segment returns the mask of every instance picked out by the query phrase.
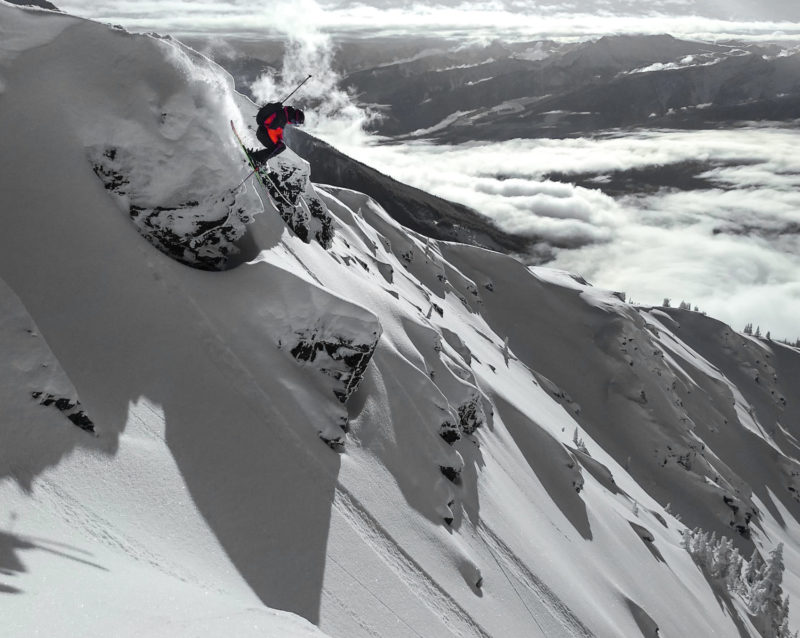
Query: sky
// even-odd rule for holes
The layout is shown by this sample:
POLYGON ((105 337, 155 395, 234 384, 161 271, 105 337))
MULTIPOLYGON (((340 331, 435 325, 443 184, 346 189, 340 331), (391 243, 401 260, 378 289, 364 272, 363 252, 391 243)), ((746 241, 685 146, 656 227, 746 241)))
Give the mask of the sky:
POLYGON ((246 0, 204 1, 172 0, 163 3, 150 0, 66 0, 55 4, 71 13, 121 25, 132 30, 152 30, 183 34, 215 34, 259 37, 265 34, 320 31, 336 36, 413 35, 444 35, 471 38, 541 38, 574 39, 621 32, 652 33, 670 32, 675 35, 709 38, 744 37, 751 39, 800 38, 800 3, 789 0, 650 0, 646 2, 627 0, 579 0, 575 1, 491 0, 480 2, 443 1, 429 2, 390 0, 365 2, 297 0, 282 8, 246 0))

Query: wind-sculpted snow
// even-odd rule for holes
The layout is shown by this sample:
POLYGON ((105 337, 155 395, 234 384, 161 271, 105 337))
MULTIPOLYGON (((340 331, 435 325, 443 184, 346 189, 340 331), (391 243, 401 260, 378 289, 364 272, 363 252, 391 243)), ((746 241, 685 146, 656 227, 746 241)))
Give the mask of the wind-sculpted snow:
POLYGON ((117 195, 122 208, 127 212, 141 234, 156 247, 185 264, 197 266, 211 270, 223 269, 231 256, 239 252, 234 243, 244 234, 244 225, 250 218, 231 190, 201 195, 202 200, 190 199, 198 194, 193 190, 173 197, 169 202, 147 195, 145 184, 131 182, 130 171, 147 161, 122 149, 106 148, 96 152, 90 152, 94 172, 103 182, 107 190, 117 195), (155 206, 154 201, 164 202, 155 206))
MULTIPOLYGON (((0 235, 0 273, 10 289, 2 295, 0 385, 0 498, 11 514, 0 517, 0 602, 8 635, 107 635, 190 636, 321 635, 352 638, 428 636, 525 637, 759 635, 747 602, 737 592, 721 591, 684 548, 686 525, 729 537, 743 555, 766 554, 784 543, 782 590, 796 600, 800 592, 796 387, 800 374, 798 350, 737 333, 698 312, 632 306, 618 293, 596 290, 577 275, 527 267, 508 255, 424 237, 399 225, 372 199, 356 191, 311 184, 307 165, 288 151, 272 167, 288 187, 291 206, 264 211, 254 183, 225 195, 247 172, 227 121, 246 122, 254 108, 209 61, 169 41, 75 20, 41 48, 25 48, 2 73, 8 88, 0 101, 0 196, 5 231, 0 235), (40 177, 42 150, 29 140, 33 130, 61 160, 48 181, 40 177), (218 269, 221 245, 244 251, 223 273, 185 267, 181 262, 218 269), (69 421, 79 398, 96 436, 69 421), (220 240, 195 242, 206 231, 220 240)), ((0 4, 0 21, 17 10, 0 4)), ((42 41, 31 21, 31 41, 42 41)))

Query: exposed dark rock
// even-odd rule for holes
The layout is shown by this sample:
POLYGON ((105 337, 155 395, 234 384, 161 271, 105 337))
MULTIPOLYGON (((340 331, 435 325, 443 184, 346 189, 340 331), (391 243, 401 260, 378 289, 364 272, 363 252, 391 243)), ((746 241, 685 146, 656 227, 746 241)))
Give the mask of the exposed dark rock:
POLYGON ((756 512, 746 507, 744 503, 734 496, 724 495, 722 500, 731 510, 733 514, 733 518, 729 523, 740 535, 747 539, 751 538, 751 532, 749 525, 756 512))
POLYGON ((34 391, 30 393, 34 400, 39 400, 40 405, 47 407, 53 407, 64 413, 71 412, 65 416, 74 424, 84 430, 91 433, 95 433, 94 424, 83 410, 71 411, 80 407, 80 401, 74 401, 65 397, 58 397, 52 394, 47 394, 41 391, 34 391))
POLYGON ((452 445, 453 443, 461 438, 461 431, 459 427, 448 420, 443 422, 440 427, 439 434, 447 443, 452 445))
POLYGON ((476 395, 469 400, 458 407, 459 425, 464 434, 472 434, 479 427, 485 423, 485 416, 480 401, 480 396, 476 395))
POLYGON ((299 361, 307 363, 317 363, 319 371, 337 380, 337 386, 334 390, 335 396, 344 404, 354 392, 363 378, 364 373, 378 343, 379 333, 373 331, 366 342, 357 343, 353 340, 341 337, 319 338, 319 328, 294 331, 298 341, 289 349, 292 356, 299 361))
POLYGON ((264 183, 271 196, 281 218, 288 227, 305 243, 315 240, 324 248, 330 248, 334 236, 333 221, 326 207, 309 186, 309 172, 296 164, 285 162, 278 165, 280 172, 272 171, 268 172, 269 178, 264 183), (277 190, 278 183, 282 187, 277 190))
POLYGON ((69 420, 72 421, 75 425, 88 432, 95 433, 94 424, 83 411, 82 411, 68 415, 69 420))
POLYGON ((202 200, 190 197, 173 205, 153 205, 140 199, 125 170, 132 160, 124 154, 124 150, 111 147, 96 152, 92 164, 94 172, 108 190, 121 197, 132 221, 142 235, 158 249, 184 264, 206 270, 225 270, 230 257, 238 252, 235 244, 245 232, 245 225, 252 219, 238 203, 236 194, 230 191, 202 200), (178 227, 189 230, 175 232, 178 227))
POLYGON ((320 439, 324 442, 333 450, 340 453, 344 450, 345 444, 343 437, 328 438, 320 434, 320 439))
MULTIPOLYGON (((312 198, 308 200, 308 205, 311 216, 319 222, 320 228, 315 231, 315 237, 316 241, 325 248, 330 248, 334 235, 332 220, 331 216, 327 213, 319 199, 312 198)), ((366 264, 360 262, 364 268, 368 270, 366 264)))
MULTIPOLYGON (((95 173, 103 182, 106 190, 110 190, 120 195, 128 194, 126 188, 129 184, 128 179, 119 172, 106 167, 101 164, 94 164, 93 169, 95 173)), ((113 161, 113 156, 109 155, 109 150, 103 155, 113 161)))
POLYGON ((62 411, 70 410, 75 407, 76 403, 73 402, 65 398, 61 398, 56 400, 55 404, 56 408, 62 411))
POLYGON ((460 482, 460 471, 454 468, 445 466, 440 466, 441 473, 450 481, 456 484, 460 482))

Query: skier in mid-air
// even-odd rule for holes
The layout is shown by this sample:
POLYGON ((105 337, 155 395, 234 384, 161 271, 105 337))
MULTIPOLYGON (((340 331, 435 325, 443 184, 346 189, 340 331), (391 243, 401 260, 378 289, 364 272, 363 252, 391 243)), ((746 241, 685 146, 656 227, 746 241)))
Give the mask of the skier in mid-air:
POLYGON ((277 198, 290 207, 296 206, 281 190, 271 175, 269 170, 264 170, 269 159, 283 152, 286 148, 283 138, 284 128, 290 124, 301 125, 306 121, 303 111, 291 106, 285 106, 284 103, 302 87, 312 76, 308 75, 295 89, 280 101, 268 103, 260 108, 256 115, 257 126, 256 137, 265 148, 257 150, 246 147, 232 120, 230 124, 234 134, 243 150, 247 156, 253 170, 237 188, 232 190, 237 190, 250 176, 257 174, 260 182, 264 185, 273 201, 277 198))
POLYGON ((258 150, 248 149, 248 153, 257 167, 264 165, 268 160, 284 151, 286 146, 283 140, 283 131, 288 124, 303 125, 305 119, 303 111, 290 106, 285 106, 280 102, 273 102, 260 108, 256 116, 258 127, 256 133, 257 138, 265 148, 258 150))

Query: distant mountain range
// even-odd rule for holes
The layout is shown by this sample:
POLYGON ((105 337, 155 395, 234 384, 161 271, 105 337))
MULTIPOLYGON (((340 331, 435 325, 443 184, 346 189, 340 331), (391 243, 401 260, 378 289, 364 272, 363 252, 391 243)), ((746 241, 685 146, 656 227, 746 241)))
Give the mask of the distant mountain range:
POLYGON ((474 52, 455 65, 456 53, 434 54, 421 59, 372 68, 349 74, 345 81, 364 103, 380 105, 383 116, 375 131, 384 135, 431 138, 441 142, 567 136, 611 128, 649 126, 690 128, 720 125, 742 120, 790 120, 800 117, 800 52, 775 44, 759 45, 735 43, 713 44, 680 40, 667 35, 651 36, 612 36, 575 46, 544 42, 530 43, 526 47, 495 44, 484 48, 482 57, 474 52))
MULTIPOLYGON (((439 39, 373 40, 340 43, 334 65, 343 76, 342 85, 351 91, 359 103, 381 114, 373 125, 374 133, 397 138, 427 138, 441 143, 582 135, 606 129, 634 127, 691 128, 719 127, 746 120, 790 121, 800 117, 800 46, 779 43, 704 42, 681 40, 668 35, 623 35, 581 43, 543 41, 462 46, 439 39)), ((232 73, 243 93, 264 70, 277 70, 283 47, 275 43, 233 43, 231 48, 210 55, 232 73)), ((208 43, 198 39, 189 43, 201 49, 208 43)))

